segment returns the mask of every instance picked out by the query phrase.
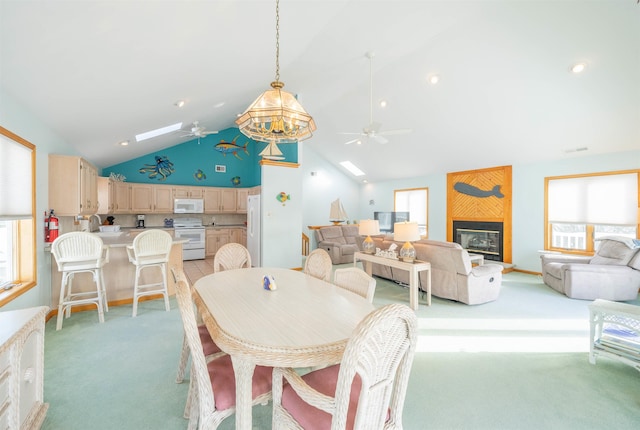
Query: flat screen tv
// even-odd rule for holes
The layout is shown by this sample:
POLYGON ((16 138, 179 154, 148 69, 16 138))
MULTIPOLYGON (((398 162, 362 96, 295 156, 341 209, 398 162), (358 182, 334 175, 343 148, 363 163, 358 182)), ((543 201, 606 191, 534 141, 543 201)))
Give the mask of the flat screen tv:
POLYGON ((393 233, 394 224, 397 222, 409 221, 410 213, 408 212, 374 212, 374 219, 379 221, 379 227, 381 233, 393 233))

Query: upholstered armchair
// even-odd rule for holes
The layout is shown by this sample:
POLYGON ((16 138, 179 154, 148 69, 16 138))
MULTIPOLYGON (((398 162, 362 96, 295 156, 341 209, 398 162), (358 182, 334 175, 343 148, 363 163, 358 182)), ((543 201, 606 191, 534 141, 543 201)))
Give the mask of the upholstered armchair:
POLYGON ((329 254, 331 258, 332 264, 352 263, 354 253, 360 250, 362 239, 359 234, 357 225, 344 225, 342 226, 335 226, 325 227, 315 230, 315 234, 317 243, 317 247, 326 250, 329 254))
POLYGON ((541 254, 542 273, 544 283, 559 292, 571 298, 588 300, 603 299, 614 301, 624 301, 637 299, 640 286, 640 248, 634 240, 622 237, 612 236, 600 239, 600 244, 596 253, 593 257, 587 257, 552 254, 541 254))

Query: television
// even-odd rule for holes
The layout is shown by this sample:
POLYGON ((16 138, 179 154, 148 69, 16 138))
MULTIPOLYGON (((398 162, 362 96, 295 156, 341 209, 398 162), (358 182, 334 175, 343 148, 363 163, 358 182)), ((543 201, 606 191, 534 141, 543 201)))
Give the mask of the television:
POLYGON ((394 224, 397 222, 409 221, 410 213, 408 212, 374 212, 374 219, 379 221, 379 228, 381 233, 394 233, 394 224))

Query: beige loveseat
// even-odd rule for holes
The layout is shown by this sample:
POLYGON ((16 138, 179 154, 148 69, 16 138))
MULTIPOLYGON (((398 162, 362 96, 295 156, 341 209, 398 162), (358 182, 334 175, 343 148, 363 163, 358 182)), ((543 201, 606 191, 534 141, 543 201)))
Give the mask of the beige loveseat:
MULTIPOLYGON (((462 302, 470 305, 484 303, 496 300, 498 298, 501 286, 503 265, 489 263, 479 266, 472 266, 468 253, 458 243, 444 242, 424 239, 412 243, 416 250, 416 258, 431 263, 432 295, 442 298, 462 302)), ((378 264, 373 264, 372 274, 377 276, 407 284, 409 283, 409 275, 407 271, 394 269, 378 264)), ((403 242, 394 242, 392 236, 374 236, 373 239, 378 249, 388 249, 392 243, 396 243, 398 250, 402 247, 403 242)), ((426 288, 427 282, 427 272, 420 272, 420 288, 426 288)))
POLYGON ((640 284, 640 249, 632 239, 620 237, 608 237, 601 239, 596 255, 592 257, 551 254, 541 254, 542 274, 544 283, 559 292, 571 298, 588 300, 603 299, 615 301, 637 300, 640 284))
POLYGON ((322 248, 328 252, 333 264, 353 263, 353 254, 361 250, 363 238, 359 237, 358 225, 341 225, 339 226, 333 226, 325 227, 315 230, 315 236, 317 244, 317 248, 322 248))

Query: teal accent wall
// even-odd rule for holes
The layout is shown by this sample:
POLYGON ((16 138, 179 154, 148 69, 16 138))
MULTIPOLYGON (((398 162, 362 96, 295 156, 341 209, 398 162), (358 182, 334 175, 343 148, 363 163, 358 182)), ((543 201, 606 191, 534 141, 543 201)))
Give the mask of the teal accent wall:
MULTIPOLYGON (((108 176, 112 173, 124 175, 127 182, 142 183, 158 183, 163 184, 226 187, 233 187, 232 178, 240 176, 240 184, 236 187, 251 187, 260 185, 261 179, 260 153, 268 144, 256 142, 246 137, 236 128, 228 128, 215 135, 209 135, 205 138, 195 139, 160 151, 151 153, 119 164, 107 167, 102 170, 102 176, 108 176), (172 163, 173 172, 169 174, 167 170, 158 167, 155 157, 159 157, 172 163), (216 144, 221 149, 221 143, 231 144, 236 146, 230 146, 223 151, 216 149, 216 144), (216 165, 227 167, 225 172, 215 172, 216 165), (196 178, 196 173, 199 169, 206 176, 200 180, 196 178), (165 179, 161 172, 167 174, 165 179), (154 177, 149 176, 157 171, 154 177)), ((297 144, 283 144, 278 146, 285 157, 283 161, 297 163, 298 157, 297 144)))

